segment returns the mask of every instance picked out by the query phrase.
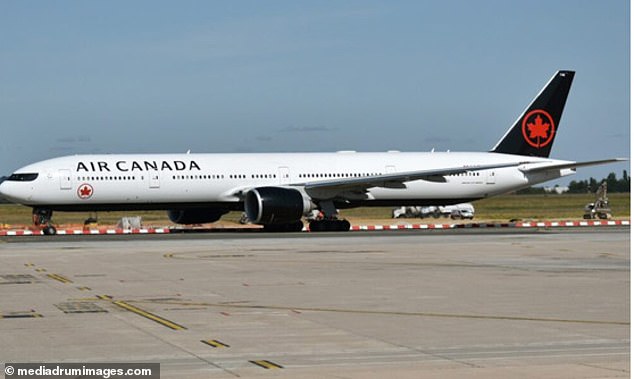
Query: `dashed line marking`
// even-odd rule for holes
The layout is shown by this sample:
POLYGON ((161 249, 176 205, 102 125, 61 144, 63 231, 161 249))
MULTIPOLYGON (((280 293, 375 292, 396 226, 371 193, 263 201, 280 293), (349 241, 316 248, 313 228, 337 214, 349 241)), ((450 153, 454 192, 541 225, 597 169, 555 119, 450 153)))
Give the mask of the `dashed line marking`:
POLYGON ((175 330, 184 330, 188 328, 171 321, 149 312, 128 303, 124 301, 113 301, 112 303, 118 306, 136 314, 149 319, 169 328, 175 330))
POLYGON ((283 366, 268 360, 255 360, 257 361, 250 360, 249 362, 260 367, 267 369, 281 369, 284 367, 283 366))
POLYGON ((65 284, 72 283, 73 283, 73 281, 59 274, 51 273, 53 274, 47 274, 47 277, 61 282, 65 284))
POLYGON ((217 340, 201 340, 201 342, 214 348, 229 348, 230 346, 217 340))

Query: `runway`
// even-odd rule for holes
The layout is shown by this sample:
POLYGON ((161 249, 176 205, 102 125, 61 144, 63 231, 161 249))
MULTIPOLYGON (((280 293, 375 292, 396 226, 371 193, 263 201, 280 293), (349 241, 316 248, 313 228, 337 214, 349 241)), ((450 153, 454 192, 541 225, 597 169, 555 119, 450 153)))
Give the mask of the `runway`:
POLYGON ((0 361, 5 362, 160 362, 162 378, 286 377, 291 378, 466 378, 515 377, 568 378, 629 377, 630 281, 630 228, 611 229, 503 231, 458 230, 271 235, 258 233, 220 233, 204 235, 47 237, 4 239, 0 242, 0 361))

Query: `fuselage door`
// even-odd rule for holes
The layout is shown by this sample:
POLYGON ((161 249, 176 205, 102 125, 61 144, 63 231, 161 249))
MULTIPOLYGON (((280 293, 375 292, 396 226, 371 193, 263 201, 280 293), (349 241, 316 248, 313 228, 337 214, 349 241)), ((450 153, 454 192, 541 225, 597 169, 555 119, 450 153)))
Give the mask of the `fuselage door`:
POLYGON ((60 189, 63 190, 69 190, 72 188, 71 177, 71 171, 67 169, 61 169, 57 172, 59 173, 60 185, 60 189))
POLYGON ((278 174, 279 182, 281 185, 290 184, 290 171, 289 167, 278 167, 278 174))
POLYGON ((493 170, 491 170, 487 172, 486 184, 495 184, 495 171, 493 170))
POLYGON ((160 177, 158 172, 150 171, 149 173, 148 171, 149 183, 149 188, 160 188, 160 177))

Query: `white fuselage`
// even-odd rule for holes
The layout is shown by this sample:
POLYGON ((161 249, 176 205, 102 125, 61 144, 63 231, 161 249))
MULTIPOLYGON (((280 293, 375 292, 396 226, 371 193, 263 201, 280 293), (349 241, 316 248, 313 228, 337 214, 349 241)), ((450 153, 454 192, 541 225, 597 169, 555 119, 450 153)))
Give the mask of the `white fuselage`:
MULTIPOLYGON (((443 181, 425 180, 408 181, 398 188, 392 188, 388 185, 369 188, 365 191, 346 193, 346 203, 339 202, 338 206, 379 205, 414 205, 433 204, 444 205, 504 193, 574 173, 571 169, 542 171, 538 174, 526 175, 522 168, 528 166, 550 165, 567 161, 493 153, 452 153, 448 152, 410 153, 395 152, 375 153, 338 152, 334 153, 223 154, 169 154, 77 155, 46 160, 18 169, 16 173, 37 173, 37 178, 30 181, 6 181, 0 185, 0 192, 9 200, 29 206, 65 210, 152 209, 169 209, 185 207, 218 206, 241 210, 244 191, 261 186, 290 186, 303 190, 304 185, 310 183, 449 167, 463 167, 502 164, 522 161, 522 165, 470 172, 442 177, 443 181)), ((327 195, 316 193, 307 193, 310 198, 322 198, 327 195)))

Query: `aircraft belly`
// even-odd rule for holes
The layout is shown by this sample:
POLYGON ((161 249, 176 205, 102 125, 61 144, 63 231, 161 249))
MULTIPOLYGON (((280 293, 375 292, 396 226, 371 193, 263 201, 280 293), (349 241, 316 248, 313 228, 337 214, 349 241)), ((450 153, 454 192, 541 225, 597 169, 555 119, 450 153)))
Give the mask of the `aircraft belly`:
POLYGON ((504 175, 498 175, 498 178, 493 184, 484 177, 470 179, 468 178, 449 178, 447 182, 443 183, 439 183, 420 180, 407 183, 406 189, 395 189, 376 187, 369 189, 368 198, 374 200, 393 200, 416 199, 447 199, 482 198, 511 191, 526 186, 528 180, 515 169, 515 173, 508 172, 504 175))
POLYGON ((369 189, 370 197, 375 200, 396 200, 417 198, 420 199, 441 199, 471 197, 483 197, 486 193, 488 188, 483 185, 479 184, 443 183, 433 183, 421 181, 407 183, 407 190, 399 189, 381 188, 377 187, 369 189))

